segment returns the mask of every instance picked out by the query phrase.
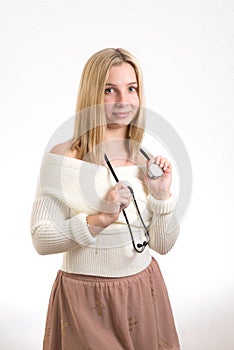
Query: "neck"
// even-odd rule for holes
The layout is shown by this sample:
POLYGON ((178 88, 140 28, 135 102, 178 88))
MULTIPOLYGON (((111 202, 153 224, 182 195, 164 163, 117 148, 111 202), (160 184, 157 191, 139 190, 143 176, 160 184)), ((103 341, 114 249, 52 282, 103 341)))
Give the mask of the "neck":
POLYGON ((124 128, 117 128, 119 129, 108 128, 106 133, 105 144, 105 151, 107 154, 109 158, 113 163, 115 166, 129 164, 130 160, 130 156, 127 141, 126 136, 128 129, 127 127, 124 128), (120 129, 124 129, 125 130, 120 130, 120 129))
POLYGON ((127 138, 128 136, 128 126, 117 127, 116 128, 114 124, 113 125, 109 125, 107 128, 106 135, 106 140, 115 139, 120 139, 122 138, 123 140, 127 138))

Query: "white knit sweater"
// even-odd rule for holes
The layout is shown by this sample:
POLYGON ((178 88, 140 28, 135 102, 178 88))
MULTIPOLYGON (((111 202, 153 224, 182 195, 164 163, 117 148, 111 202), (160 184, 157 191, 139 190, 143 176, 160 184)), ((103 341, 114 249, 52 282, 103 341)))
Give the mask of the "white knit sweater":
MULTIPOLYGON (((110 188, 116 184, 108 168, 76 159, 50 153, 46 153, 43 159, 36 196, 32 211, 31 224, 31 230, 34 247, 39 254, 63 253, 63 263, 61 269, 72 273, 113 277, 127 276, 140 272, 148 266, 151 260, 149 247, 142 253, 137 253, 133 248, 129 231, 122 213, 120 215, 117 221, 104 230, 96 237, 92 236, 86 224, 86 216, 102 211, 104 199, 110 188)), ((147 193, 147 188, 143 179, 144 174, 141 168, 134 166, 115 167, 116 174, 120 180, 127 180, 132 187, 146 226, 148 226, 150 235, 150 247, 161 254, 167 253, 175 243, 179 230, 176 220, 173 213, 176 203, 173 195, 167 200, 156 200, 152 195, 147 193)), ((137 216, 135 207, 132 202, 126 210, 129 221, 131 225, 136 244, 145 240, 144 232, 137 216)))

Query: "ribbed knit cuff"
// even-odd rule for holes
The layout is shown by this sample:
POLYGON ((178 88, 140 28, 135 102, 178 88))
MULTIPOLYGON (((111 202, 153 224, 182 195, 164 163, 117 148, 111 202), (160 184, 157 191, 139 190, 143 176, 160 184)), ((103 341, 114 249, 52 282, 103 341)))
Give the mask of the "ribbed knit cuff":
POLYGON ((157 214, 166 214, 171 212, 175 209, 176 205, 176 196, 172 194, 169 198, 165 200, 161 200, 155 199, 153 195, 151 194, 150 193, 147 197, 147 201, 149 209, 153 212, 157 214))
POLYGON ((74 238, 78 244, 86 246, 95 243, 97 239, 97 237, 94 237, 90 232, 87 225, 86 220, 86 214, 84 213, 80 213, 71 218, 71 227, 74 237, 74 238))

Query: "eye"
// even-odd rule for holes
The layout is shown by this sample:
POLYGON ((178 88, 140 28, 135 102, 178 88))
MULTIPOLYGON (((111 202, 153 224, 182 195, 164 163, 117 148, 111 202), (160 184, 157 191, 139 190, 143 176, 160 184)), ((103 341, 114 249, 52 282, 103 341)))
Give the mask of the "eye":
POLYGON ((106 88, 104 92, 106 93, 104 94, 110 94, 114 92, 114 89, 112 88, 106 88))
POLYGON ((130 86, 128 90, 130 91, 128 92, 136 92, 137 91, 137 87, 135 86, 130 86))

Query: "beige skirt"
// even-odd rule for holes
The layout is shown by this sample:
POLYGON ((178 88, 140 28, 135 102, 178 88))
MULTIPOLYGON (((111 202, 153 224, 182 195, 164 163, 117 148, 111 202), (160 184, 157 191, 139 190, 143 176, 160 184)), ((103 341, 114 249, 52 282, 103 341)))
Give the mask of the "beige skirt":
POLYGON ((153 259, 150 265, 142 272, 131 276, 120 278, 109 278, 79 275, 59 271, 53 287, 49 303, 45 333, 43 346, 43 350, 155 350, 164 349, 179 350, 180 348, 167 291, 157 262, 153 259))

